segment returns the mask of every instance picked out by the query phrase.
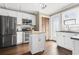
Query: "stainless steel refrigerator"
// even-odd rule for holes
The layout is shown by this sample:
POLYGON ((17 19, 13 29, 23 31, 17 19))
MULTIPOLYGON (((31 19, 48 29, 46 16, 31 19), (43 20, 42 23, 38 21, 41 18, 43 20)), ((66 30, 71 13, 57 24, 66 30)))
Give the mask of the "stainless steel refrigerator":
POLYGON ((17 40, 16 39, 16 19, 17 21, 16 17, 4 16, 0 16, 0 47, 7 47, 11 46, 16 45, 17 40))

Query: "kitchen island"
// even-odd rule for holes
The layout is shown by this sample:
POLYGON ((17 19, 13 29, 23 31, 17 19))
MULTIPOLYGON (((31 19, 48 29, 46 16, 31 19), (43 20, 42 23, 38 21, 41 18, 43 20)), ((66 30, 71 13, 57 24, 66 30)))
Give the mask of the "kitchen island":
POLYGON ((36 31, 32 31, 32 33, 29 38, 29 47, 32 54, 33 54, 44 51, 45 49, 45 33, 43 32, 36 31))

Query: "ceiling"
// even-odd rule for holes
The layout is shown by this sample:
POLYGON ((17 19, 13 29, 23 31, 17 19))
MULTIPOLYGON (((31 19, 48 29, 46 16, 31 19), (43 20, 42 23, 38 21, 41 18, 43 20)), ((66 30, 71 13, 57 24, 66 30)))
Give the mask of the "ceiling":
POLYGON ((44 9, 42 9, 40 5, 42 3, 0 3, 0 7, 5 7, 9 9, 18 10, 24 11, 32 13, 40 12, 46 14, 46 15, 50 15, 58 11, 63 8, 67 7, 67 6, 71 4, 69 3, 46 3, 47 7, 44 9))

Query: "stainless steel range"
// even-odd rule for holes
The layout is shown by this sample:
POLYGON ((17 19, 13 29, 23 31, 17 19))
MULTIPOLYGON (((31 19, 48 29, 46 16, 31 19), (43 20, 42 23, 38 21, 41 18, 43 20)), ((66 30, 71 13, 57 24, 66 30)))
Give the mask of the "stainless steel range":
POLYGON ((23 33, 23 43, 28 43, 29 41, 29 37, 32 32, 32 28, 31 30, 32 27, 25 27, 22 29, 23 33))

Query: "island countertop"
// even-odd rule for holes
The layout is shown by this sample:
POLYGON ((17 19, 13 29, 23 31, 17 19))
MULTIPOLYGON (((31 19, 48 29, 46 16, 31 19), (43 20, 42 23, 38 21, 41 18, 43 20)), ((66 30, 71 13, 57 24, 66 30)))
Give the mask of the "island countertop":
POLYGON ((32 30, 32 34, 38 34, 45 33, 45 32, 33 31, 32 30))

